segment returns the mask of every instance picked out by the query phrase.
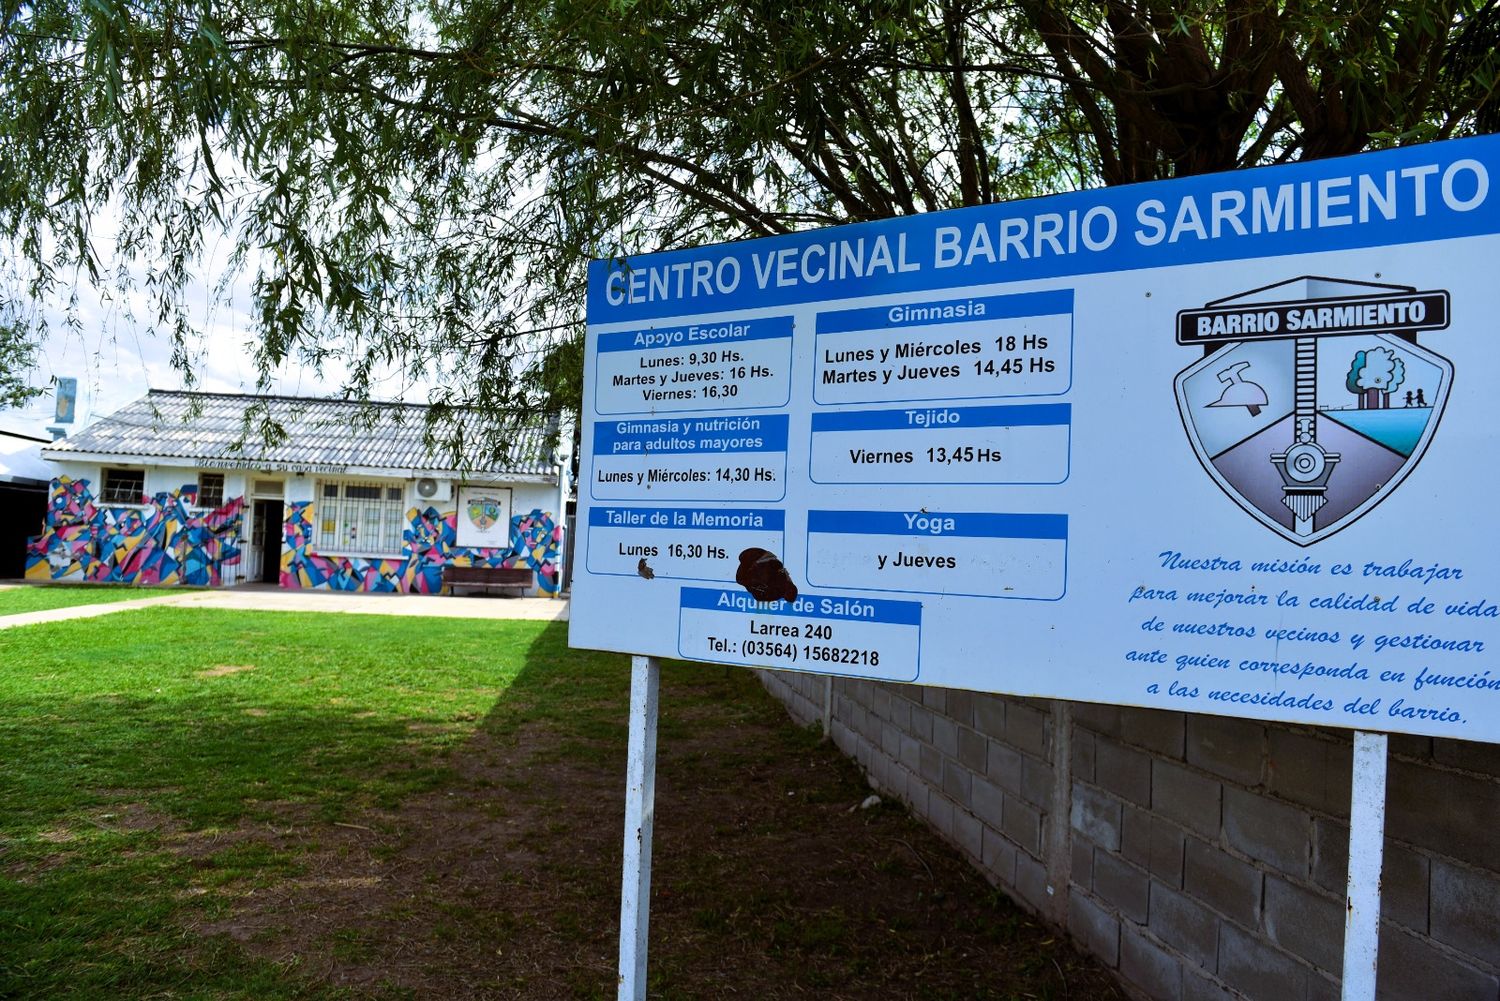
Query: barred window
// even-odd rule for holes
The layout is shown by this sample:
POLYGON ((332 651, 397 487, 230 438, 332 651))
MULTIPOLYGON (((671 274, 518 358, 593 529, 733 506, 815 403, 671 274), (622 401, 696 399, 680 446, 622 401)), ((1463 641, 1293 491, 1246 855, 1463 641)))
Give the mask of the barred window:
POLYGON ((144 499, 144 469, 103 468, 100 497, 101 503, 137 505, 142 504, 144 499))
POLYGON ((206 508, 218 508, 224 504, 225 474, 204 472, 199 474, 198 482, 197 505, 206 508))
POLYGON ((355 554, 400 555, 403 545, 403 533, 406 527, 404 490, 399 486, 363 481, 322 481, 315 510, 315 545, 322 550, 355 554))

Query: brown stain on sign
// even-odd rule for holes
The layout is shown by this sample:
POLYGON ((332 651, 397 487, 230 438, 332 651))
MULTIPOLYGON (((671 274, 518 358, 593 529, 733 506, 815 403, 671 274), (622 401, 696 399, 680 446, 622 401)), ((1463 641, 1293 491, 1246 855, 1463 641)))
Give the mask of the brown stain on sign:
POLYGON ((756 546, 741 552, 735 580, 742 586, 759 602, 772 602, 778 600, 795 601, 798 590, 785 567, 775 554, 756 546))

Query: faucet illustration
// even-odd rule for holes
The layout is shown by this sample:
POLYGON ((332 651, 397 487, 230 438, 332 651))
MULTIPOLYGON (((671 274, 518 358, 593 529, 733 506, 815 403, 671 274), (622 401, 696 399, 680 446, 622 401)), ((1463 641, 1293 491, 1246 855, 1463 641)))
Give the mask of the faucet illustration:
POLYGON ((1207 405, 1211 407, 1245 407, 1252 417, 1258 416, 1262 407, 1269 405, 1267 395, 1263 387, 1256 383, 1245 380, 1242 373, 1250 367, 1250 362, 1242 361, 1233 364, 1217 373, 1217 378, 1226 385, 1218 400, 1207 405))

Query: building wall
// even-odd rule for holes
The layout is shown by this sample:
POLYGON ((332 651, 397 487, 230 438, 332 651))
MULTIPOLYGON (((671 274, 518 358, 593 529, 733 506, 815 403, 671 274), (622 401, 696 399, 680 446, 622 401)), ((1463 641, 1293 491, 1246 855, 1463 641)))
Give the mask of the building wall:
MULTIPOLYGON (((459 547, 456 542, 457 512, 412 508, 407 512, 409 526, 403 533, 403 555, 398 558, 366 558, 318 554, 311 540, 316 501, 294 501, 287 506, 281 576, 282 586, 292 588, 324 588, 351 591, 438 593, 442 590, 442 570, 445 565, 532 568, 540 595, 558 591, 558 564, 561 530, 550 512, 536 507, 526 514, 514 514, 511 520, 511 547, 504 549, 459 547)), ((514 491, 518 510, 522 489, 514 491)))
MULTIPOLYGON (((142 505, 149 504, 157 494, 178 491, 195 484, 199 470, 193 466, 147 465, 140 463, 121 462, 108 464, 110 468, 142 469, 144 473, 144 489, 142 505)), ((102 474, 105 464, 49 460, 48 464, 57 470, 62 477, 75 481, 84 480, 89 482, 91 491, 95 491, 102 482, 102 474)), ((224 495, 226 499, 244 494, 244 473, 225 472, 225 486, 224 495)))
MULTIPOLYGON (((836 679, 833 684, 831 739, 863 767, 877 791, 905 802, 1019 903, 1064 928, 1141 997, 1169 1000, 1333 1001, 1339 997, 1352 751, 1347 732, 1168 712, 993 696, 932 688, 836 679)), ((1380 998, 1407 1001, 1497 1001, 1500 986, 1500 747, 1449 740, 1393 736, 1391 746, 1380 956, 1380 998)), ((812 724, 824 713, 824 677, 762 671, 763 682, 797 720, 812 724)))
MULTIPOLYGON (((196 470, 183 468, 147 467, 146 490, 160 489, 140 505, 103 507, 95 503, 91 479, 62 476, 53 481, 41 534, 27 541, 26 575, 29 579, 109 582, 148 585, 190 584, 214 587, 223 583, 226 568, 241 563, 239 543, 245 534, 244 475, 226 478, 226 503, 213 512, 194 513, 196 470), (169 490, 161 485, 176 481, 180 485, 169 490)), ((357 591, 440 592, 443 565, 529 567, 534 571, 539 595, 557 592, 560 528, 549 511, 539 505, 528 510, 521 505, 555 503, 556 488, 526 484, 512 487, 515 514, 511 520, 511 546, 503 549, 464 548, 456 545, 456 511, 409 508, 401 557, 381 559, 320 555, 310 541, 314 500, 290 500, 286 505, 281 571, 281 586, 357 591)))
POLYGON ((27 540, 26 578, 36 580, 88 581, 145 585, 220 585, 225 567, 239 564, 244 499, 228 498, 223 506, 207 512, 196 511, 196 483, 160 490, 136 506, 104 506, 96 504, 90 480, 62 476, 52 481, 41 534, 27 540))

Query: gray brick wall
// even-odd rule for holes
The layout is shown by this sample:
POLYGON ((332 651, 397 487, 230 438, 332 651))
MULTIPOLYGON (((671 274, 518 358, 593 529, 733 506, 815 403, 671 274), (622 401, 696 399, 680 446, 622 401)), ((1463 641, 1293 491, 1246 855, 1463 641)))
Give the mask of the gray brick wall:
MULTIPOLYGON (((832 740, 863 767, 876 791, 904 802, 1021 905, 1067 930, 1078 944, 1112 967, 1134 995, 1161 1001, 1335 1001, 1339 996, 1352 751, 1346 732, 1166 712, 996 696, 837 678, 832 685, 832 740)), ((1380 964, 1380 1001, 1500 1001, 1500 747, 1424 738, 1391 738, 1380 964)), ((762 681, 800 723, 817 723, 824 714, 825 678, 767 671, 762 681)))

